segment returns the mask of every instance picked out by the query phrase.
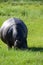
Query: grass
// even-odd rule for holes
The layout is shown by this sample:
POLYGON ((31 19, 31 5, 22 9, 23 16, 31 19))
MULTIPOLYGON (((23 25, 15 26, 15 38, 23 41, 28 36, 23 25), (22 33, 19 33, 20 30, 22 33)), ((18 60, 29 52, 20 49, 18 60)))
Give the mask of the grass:
POLYGON ((43 4, 38 3, 34 4, 35 3, 31 4, 25 4, 27 5, 22 4, 24 5, 17 4, 19 5, 15 4, 17 5, 10 3, 6 2, 8 3, 0 3, 0 26, 1 26, 3 22, 7 19, 11 17, 16 17, 22 19, 26 25, 28 29, 28 33, 27 42, 29 49, 30 50, 17 50, 13 49, 9 50, 8 49, 6 44, 3 44, 5 43, 0 40, 0 65, 43 65, 43 4))

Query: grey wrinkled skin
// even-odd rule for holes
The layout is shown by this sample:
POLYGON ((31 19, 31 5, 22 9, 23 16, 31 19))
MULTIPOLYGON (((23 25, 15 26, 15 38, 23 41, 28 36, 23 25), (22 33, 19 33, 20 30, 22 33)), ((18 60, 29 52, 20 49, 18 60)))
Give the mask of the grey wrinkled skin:
POLYGON ((23 48, 27 48, 27 31, 28 33, 26 25, 24 24, 22 20, 15 18, 11 18, 7 20, 2 24, 2 25, 0 29, 0 37, 3 42, 7 44, 9 48, 13 48, 11 47, 14 46, 14 48, 18 48, 22 49, 23 48))

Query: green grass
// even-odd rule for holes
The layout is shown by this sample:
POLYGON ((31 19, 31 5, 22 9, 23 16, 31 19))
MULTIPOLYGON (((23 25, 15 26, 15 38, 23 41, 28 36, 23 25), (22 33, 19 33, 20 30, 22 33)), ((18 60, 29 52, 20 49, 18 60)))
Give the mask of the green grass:
POLYGON ((3 44, 5 43, 0 40, 0 65, 43 65, 43 5, 39 3, 34 3, 36 4, 32 3, 34 4, 28 4, 24 5, 26 4, 19 5, 21 4, 16 5, 18 4, 15 5, 13 2, 13 4, 11 3, 0 3, 0 26, 1 26, 3 22, 7 19, 11 17, 16 17, 22 19, 26 25, 28 29, 28 33, 27 42, 29 49, 30 50, 17 50, 13 49, 9 50, 8 49, 6 44, 3 44))

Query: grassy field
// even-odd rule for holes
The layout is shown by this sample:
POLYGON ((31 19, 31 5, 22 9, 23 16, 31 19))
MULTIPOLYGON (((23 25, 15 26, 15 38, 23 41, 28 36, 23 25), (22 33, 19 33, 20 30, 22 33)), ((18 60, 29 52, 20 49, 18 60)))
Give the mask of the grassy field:
POLYGON ((9 18, 14 17, 22 19, 26 25, 28 29, 28 33, 27 42, 29 49, 30 50, 16 50, 14 49, 8 50, 6 43, 5 45, 0 39, 0 65, 43 65, 43 4, 38 3, 34 3, 30 4, 32 3, 28 4, 18 4, 10 3, 6 2, 8 3, 0 3, 0 27, 4 21, 9 18))

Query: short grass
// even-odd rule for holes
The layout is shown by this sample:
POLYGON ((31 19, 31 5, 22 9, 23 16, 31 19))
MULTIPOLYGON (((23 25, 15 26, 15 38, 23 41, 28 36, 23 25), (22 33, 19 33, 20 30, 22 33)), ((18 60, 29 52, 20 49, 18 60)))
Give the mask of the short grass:
POLYGON ((1 26, 3 22, 7 19, 11 17, 14 17, 22 19, 26 25, 28 29, 28 33, 27 42, 29 49, 30 50, 16 50, 14 49, 8 50, 6 43, 5 45, 0 39, 0 65, 43 65, 43 4, 37 3, 33 4, 35 3, 29 4, 25 4, 27 5, 23 4, 19 5, 21 4, 16 5, 18 4, 15 5, 14 2, 13 4, 11 3, 6 2, 8 3, 0 3, 0 26, 1 26))

